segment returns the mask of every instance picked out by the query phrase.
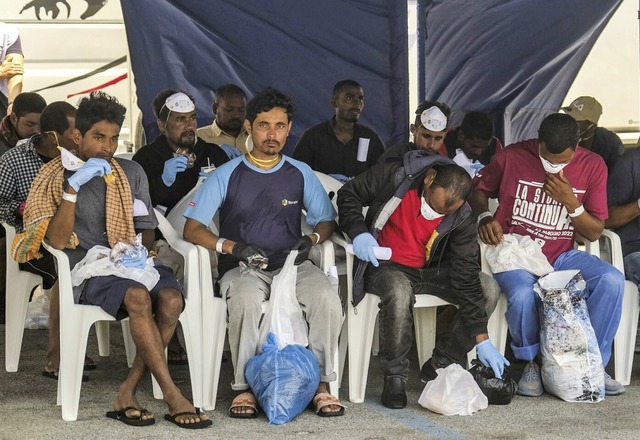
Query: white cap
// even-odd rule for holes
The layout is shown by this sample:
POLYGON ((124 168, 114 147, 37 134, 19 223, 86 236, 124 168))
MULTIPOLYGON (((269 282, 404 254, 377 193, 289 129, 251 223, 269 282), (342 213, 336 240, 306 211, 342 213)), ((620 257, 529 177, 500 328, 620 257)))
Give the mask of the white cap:
POLYGON ((429 130, 437 132, 444 131, 447 125, 447 119, 443 112, 436 106, 432 106, 421 113, 420 117, 421 125, 425 128, 429 130))
POLYGON ((171 111, 181 113, 187 113, 191 112, 195 110, 195 106, 193 102, 185 93, 181 92, 177 92, 166 99, 164 105, 171 111))

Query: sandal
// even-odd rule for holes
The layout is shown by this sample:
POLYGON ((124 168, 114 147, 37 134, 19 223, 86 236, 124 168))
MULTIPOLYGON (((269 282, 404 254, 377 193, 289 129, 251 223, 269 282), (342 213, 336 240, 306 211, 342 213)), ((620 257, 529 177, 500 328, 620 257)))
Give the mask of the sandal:
POLYGON ((184 348, 180 346, 178 350, 174 350, 168 349, 167 352, 167 361, 168 365, 188 365, 188 359, 187 354, 184 348))
POLYGON ((256 418, 258 413, 258 408, 256 399, 253 393, 249 392, 245 392, 240 394, 234 398, 228 412, 230 417, 235 418, 256 418), (250 409, 253 411, 249 412, 241 413, 233 411, 235 409, 241 409, 239 408, 250 409))
POLYGON ((336 397, 329 393, 323 392, 325 393, 318 393, 314 396, 313 401, 313 405, 315 413, 319 416, 324 417, 333 417, 340 416, 344 415, 346 406, 339 401, 336 397), (337 411, 322 411, 322 408, 332 405, 335 405, 341 408, 337 411))

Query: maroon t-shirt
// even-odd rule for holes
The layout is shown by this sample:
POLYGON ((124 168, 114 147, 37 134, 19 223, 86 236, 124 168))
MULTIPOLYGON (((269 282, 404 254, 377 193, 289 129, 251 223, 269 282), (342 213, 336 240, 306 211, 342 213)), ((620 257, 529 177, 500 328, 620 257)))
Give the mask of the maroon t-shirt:
MULTIPOLYGON (((481 190, 490 198, 497 198, 499 203, 494 217, 501 225, 504 233, 514 233, 529 236, 540 244, 551 265, 559 255, 573 248, 575 232, 566 208, 561 204, 545 194, 542 187, 545 181, 546 175, 539 156, 539 148, 537 139, 531 139, 510 145, 496 154, 490 164, 483 168, 474 179, 475 189, 481 190)), ((577 146, 573 159, 563 170, 565 176, 571 184, 575 195, 588 213, 602 220, 608 217, 606 184, 607 180, 607 168, 602 158, 596 154, 577 146)))

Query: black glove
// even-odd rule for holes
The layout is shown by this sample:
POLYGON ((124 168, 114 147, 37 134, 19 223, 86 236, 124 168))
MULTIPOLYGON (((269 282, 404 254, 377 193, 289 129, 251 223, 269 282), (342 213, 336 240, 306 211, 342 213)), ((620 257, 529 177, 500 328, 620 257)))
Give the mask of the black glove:
POLYGON ((311 249, 312 249, 313 245, 312 239, 308 236, 304 234, 291 248, 291 250, 297 250, 298 254, 295 260, 295 265, 298 265, 307 260, 311 249))
POLYGON ((257 268, 261 268, 264 269, 268 263, 268 259, 266 254, 261 248, 254 244, 250 243, 236 243, 232 250, 232 255, 239 260, 248 263, 250 267, 254 266, 256 262, 260 263, 257 268))

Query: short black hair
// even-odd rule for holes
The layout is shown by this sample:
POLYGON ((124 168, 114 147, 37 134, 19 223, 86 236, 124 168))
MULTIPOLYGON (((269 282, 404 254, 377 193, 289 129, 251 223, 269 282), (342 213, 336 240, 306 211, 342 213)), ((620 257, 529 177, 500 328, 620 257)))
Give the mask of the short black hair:
POLYGON ((235 95, 242 95, 246 100, 246 94, 244 90, 240 87, 235 84, 229 83, 231 84, 226 84, 221 86, 216 89, 215 94, 215 99, 216 103, 219 99, 223 99, 228 96, 235 95))
POLYGON ((414 123, 417 127, 421 125, 421 121, 420 119, 422 112, 434 106, 440 109, 440 111, 444 114, 447 119, 447 126, 449 121, 451 110, 448 105, 440 102, 427 100, 420 103, 417 108, 415 112, 416 115, 414 123))
POLYGON ((40 121, 41 133, 54 131, 61 134, 69 128, 69 124, 68 117, 75 117, 76 109, 73 105, 63 101, 55 101, 45 107, 41 114, 40 121))
POLYGON ((19 118, 29 113, 34 113, 41 114, 47 104, 44 98, 39 94, 31 92, 24 92, 17 95, 13 103, 12 112, 14 114, 19 118))
POLYGON ((348 79, 344 80, 342 80, 338 82, 334 85, 332 93, 332 97, 337 98, 338 96, 345 88, 350 87, 358 87, 362 89, 362 88, 361 84, 354 80, 348 79))
POLYGON ((99 91, 94 91, 87 97, 81 99, 78 104, 78 108, 76 114, 75 124, 80 133, 84 136, 89 129, 95 124, 104 120, 122 127, 125 118, 126 108, 114 97, 106 93, 99 91))
POLYGON ((490 140, 494 134, 494 128, 493 123, 489 116, 485 113, 476 111, 472 111, 465 115, 460 126, 460 129, 466 138, 474 139, 490 140))
POLYGON ((579 141, 580 136, 578 123, 572 116, 562 113, 554 113, 547 116, 542 122, 538 131, 538 137, 539 141, 544 142, 548 151, 553 154, 559 154, 563 152, 568 148, 575 149, 579 141))
POLYGON ((153 112, 157 119, 166 120, 168 115, 170 111, 165 105, 166 100, 171 96, 176 93, 182 93, 186 94, 195 105, 195 100, 193 96, 187 92, 183 90, 167 89, 160 92, 154 99, 152 103, 153 112))
POLYGON ((271 87, 268 88, 256 94, 247 105, 246 114, 246 119, 253 123, 259 113, 267 112, 275 108, 283 108, 287 114, 289 123, 291 122, 295 109, 291 96, 271 87))
POLYGON ((436 171, 436 175, 431 185, 434 187, 440 187, 444 189, 448 196, 446 203, 447 206, 450 206, 460 199, 466 201, 470 196, 473 190, 472 179, 465 169, 455 164, 437 164, 431 168, 436 171))

